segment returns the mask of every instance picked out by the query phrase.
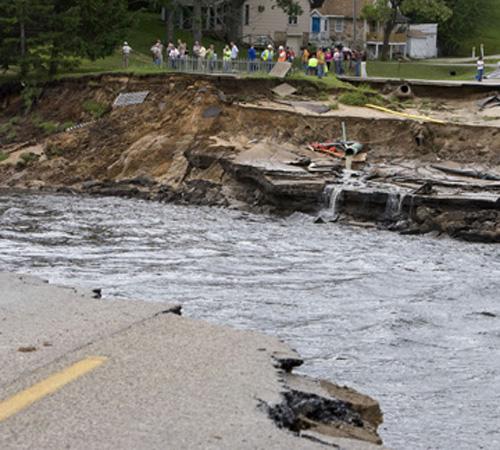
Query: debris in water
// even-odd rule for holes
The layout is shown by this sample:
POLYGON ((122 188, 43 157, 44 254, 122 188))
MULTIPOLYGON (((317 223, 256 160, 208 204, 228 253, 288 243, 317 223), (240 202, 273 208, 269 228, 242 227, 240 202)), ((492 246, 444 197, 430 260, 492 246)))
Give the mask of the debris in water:
POLYGON ((479 313, 481 315, 486 317, 495 318, 497 317, 497 315, 493 313, 487 311, 483 311, 479 313))
POLYGON ((19 347, 17 351, 23 353, 29 353, 37 351, 37 348, 33 346, 27 346, 23 347, 19 347))

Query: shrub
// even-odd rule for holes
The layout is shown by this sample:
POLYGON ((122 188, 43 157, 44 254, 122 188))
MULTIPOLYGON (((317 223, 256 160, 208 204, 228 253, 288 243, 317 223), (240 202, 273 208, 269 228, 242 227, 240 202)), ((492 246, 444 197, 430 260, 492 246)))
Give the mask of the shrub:
POLYGON ((6 136, 6 138, 7 142, 11 142, 16 140, 17 138, 17 132, 15 130, 11 130, 6 136))
POLYGON ((83 108, 87 113, 91 114, 94 119, 98 119, 105 115, 109 107, 105 104, 101 103, 94 100, 88 100, 83 103, 83 108))
POLYGON ((22 170, 24 169, 39 159, 40 156, 35 154, 31 152, 25 152, 20 155, 20 160, 17 162, 16 167, 17 170, 22 170))
POLYGON ((50 121, 46 121, 46 122, 43 121, 36 124, 37 128, 45 134, 48 135, 53 134, 59 131, 59 124, 55 122, 50 121))
POLYGON ((43 92, 43 89, 35 85, 28 84, 24 88, 21 93, 21 97, 25 108, 25 112, 28 113, 30 112, 33 106, 38 100, 43 92))
POLYGON ((20 155, 21 160, 25 162, 27 164, 29 164, 38 160, 39 159, 39 155, 34 154, 36 153, 29 152, 25 152, 20 155))
POLYGON ((8 143, 14 141, 17 137, 17 133, 14 126, 14 125, 18 122, 13 119, 10 119, 10 120, 0 125, 0 138, 2 138, 4 142, 8 143))
POLYGON ((60 127, 60 128, 62 131, 66 131, 66 130, 75 126, 75 123, 71 121, 66 121, 68 122, 64 122, 60 127))
POLYGON ((55 143, 51 143, 49 144, 48 144, 45 150, 45 154, 49 160, 52 159, 56 157, 60 157, 64 153, 64 149, 60 147, 56 144, 55 143))
POLYGON ((344 93, 339 96, 339 102, 346 105, 353 106, 363 106, 371 102, 370 98, 367 95, 360 91, 353 91, 344 93))
POLYGON ((377 91, 373 89, 368 86, 360 85, 359 87, 353 90, 346 92, 339 96, 339 102, 346 105, 355 106, 363 106, 369 103, 381 106, 387 105, 387 100, 377 91))

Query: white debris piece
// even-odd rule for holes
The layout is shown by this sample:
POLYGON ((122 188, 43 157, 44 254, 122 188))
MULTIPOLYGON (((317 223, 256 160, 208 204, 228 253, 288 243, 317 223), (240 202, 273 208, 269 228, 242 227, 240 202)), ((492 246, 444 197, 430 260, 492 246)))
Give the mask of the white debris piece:
POLYGON ((142 104, 145 100, 149 94, 149 91, 140 91, 142 92, 125 93, 119 94, 113 103, 113 107, 124 106, 129 106, 133 105, 142 104))

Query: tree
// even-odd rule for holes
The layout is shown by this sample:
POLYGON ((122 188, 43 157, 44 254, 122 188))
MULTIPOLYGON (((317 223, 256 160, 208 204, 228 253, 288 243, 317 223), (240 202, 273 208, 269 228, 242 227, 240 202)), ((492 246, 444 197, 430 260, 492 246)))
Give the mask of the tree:
POLYGON ((388 60, 390 37, 396 26, 401 14, 418 14, 426 20, 438 20, 442 22, 446 21, 452 14, 451 10, 446 4, 445 0, 375 0, 374 3, 368 4, 363 8, 363 17, 368 20, 376 21, 382 23, 383 29, 383 37, 382 60, 388 60))
POLYGON ((467 0, 446 0, 446 5, 454 12, 449 20, 440 23, 438 37, 440 47, 444 54, 448 55, 452 55, 456 54, 462 50, 464 40, 466 40, 477 35, 477 32, 488 12, 489 1, 485 0, 477 0, 473 1, 467 0))
POLYGON ((125 34, 128 23, 127 0, 0 0, 0 54, 3 68, 18 67, 22 78, 26 77, 29 73, 38 77, 46 75, 53 76, 62 65, 77 64, 79 56, 93 60, 111 54, 125 34))
POLYGON ((22 75, 24 75, 28 72, 30 65, 35 65, 37 60, 36 56, 32 51, 33 48, 40 48, 44 46, 44 42, 48 39, 47 24, 52 21, 54 5, 51 2, 22 0, 0 0, 0 52, 2 68, 7 71, 12 64, 18 66, 22 75), (39 29, 36 34, 30 31, 35 28, 39 29), (41 22, 37 25, 37 18, 41 22))

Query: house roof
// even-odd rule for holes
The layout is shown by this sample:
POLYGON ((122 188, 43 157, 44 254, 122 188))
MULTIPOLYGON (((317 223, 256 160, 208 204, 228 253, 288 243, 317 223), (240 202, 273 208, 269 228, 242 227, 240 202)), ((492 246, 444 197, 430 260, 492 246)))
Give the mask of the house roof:
MULTIPOLYGON (((322 15, 325 16, 341 16, 349 18, 352 18, 354 9, 353 8, 354 4, 353 0, 324 0, 322 6, 315 9, 322 15)), ((373 2, 373 0, 358 0, 354 3, 356 4, 356 9, 357 17, 360 17, 362 10, 365 5, 373 2)))

